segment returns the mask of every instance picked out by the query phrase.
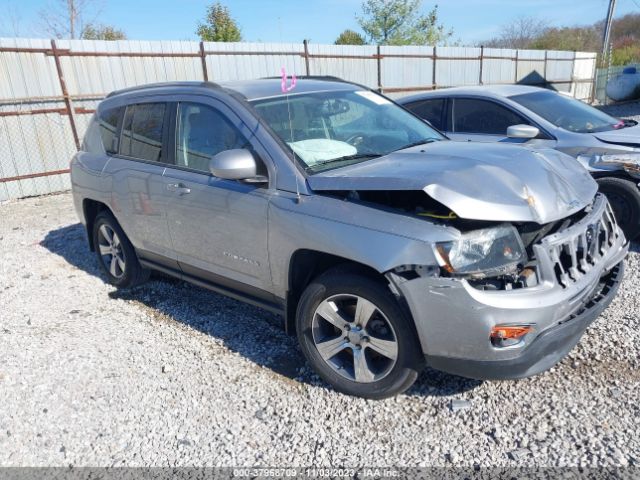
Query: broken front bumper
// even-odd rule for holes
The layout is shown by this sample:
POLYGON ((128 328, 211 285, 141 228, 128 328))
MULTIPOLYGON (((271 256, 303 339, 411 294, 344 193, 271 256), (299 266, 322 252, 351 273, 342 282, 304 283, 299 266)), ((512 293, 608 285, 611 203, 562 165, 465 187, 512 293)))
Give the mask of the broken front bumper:
POLYGON ((429 364, 435 368, 472 378, 518 378, 533 375, 549 368, 565 356, 578 341, 586 328, 612 300, 622 277, 623 261, 629 246, 616 224, 605 197, 598 195, 590 213, 577 223, 563 231, 545 238, 536 247, 540 282, 536 286, 512 290, 488 291, 476 289, 465 280, 445 277, 425 277, 395 282, 395 287, 405 299, 411 312, 423 351, 429 364), (515 345, 502 347, 493 345, 490 338, 491 328, 504 325, 530 325, 534 329, 515 345))
POLYGON ((565 357, 578 342, 587 328, 611 302, 615 296, 623 276, 624 265, 622 262, 615 267, 602 279, 593 295, 584 307, 564 320, 545 330, 516 355, 512 358, 500 360, 482 360, 426 355, 427 363, 433 368, 464 377, 489 380, 522 378, 534 375, 549 369, 565 357))

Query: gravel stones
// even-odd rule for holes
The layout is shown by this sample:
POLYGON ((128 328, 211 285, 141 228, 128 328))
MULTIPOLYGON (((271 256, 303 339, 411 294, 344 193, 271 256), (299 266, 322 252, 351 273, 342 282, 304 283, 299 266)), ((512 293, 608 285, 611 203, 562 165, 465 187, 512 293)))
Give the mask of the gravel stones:
POLYGON ((328 388, 307 366, 293 338, 285 335, 278 316, 182 282, 155 275, 149 283, 129 291, 118 291, 104 283, 72 207, 71 196, 67 193, 0 204, 0 466, 253 466, 484 466, 610 466, 637 465, 639 454, 640 406, 638 402, 640 379, 640 247, 634 243, 618 297, 587 332, 573 352, 552 371, 521 381, 481 382, 447 375, 427 368, 407 394, 377 402, 344 396, 328 388), (460 400, 471 407, 452 412, 460 400))

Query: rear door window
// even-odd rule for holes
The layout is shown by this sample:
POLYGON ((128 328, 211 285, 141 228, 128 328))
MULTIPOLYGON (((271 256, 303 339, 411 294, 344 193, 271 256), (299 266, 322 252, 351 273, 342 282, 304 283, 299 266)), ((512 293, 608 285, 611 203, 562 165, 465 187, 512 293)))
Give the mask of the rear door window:
POLYGON ((435 127, 440 130, 444 130, 444 121, 445 99, 434 99, 430 100, 427 100, 415 102, 407 105, 408 109, 420 117, 430 122, 435 127))
POLYGON ((496 135, 501 135, 506 136, 508 126, 522 124, 528 125, 531 123, 511 110, 495 102, 487 100, 466 98, 455 98, 452 111, 453 119, 453 131, 457 133, 466 133, 496 135))
POLYGON ((163 147, 163 133, 166 107, 166 103, 146 103, 127 106, 121 136, 120 154, 127 156, 155 162, 167 162, 167 157, 163 147))

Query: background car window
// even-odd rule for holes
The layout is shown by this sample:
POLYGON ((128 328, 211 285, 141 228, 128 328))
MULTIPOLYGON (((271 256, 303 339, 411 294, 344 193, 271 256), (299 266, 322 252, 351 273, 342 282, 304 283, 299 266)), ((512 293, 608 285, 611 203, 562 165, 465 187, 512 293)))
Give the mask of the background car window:
POLYGON ((151 103, 147 104, 127 105, 121 138, 120 154, 141 159, 160 162, 165 161, 165 155, 162 148, 162 135, 166 104, 162 103, 151 103))
POLYGON ((444 130, 444 125, 443 123, 445 99, 434 99, 432 100, 426 100, 412 103, 407 105, 408 109, 420 117, 430 122, 432 125, 440 130, 444 130))
POLYGON ((567 130, 579 133, 597 132, 614 130, 623 126, 624 123, 585 103, 555 92, 542 90, 537 92, 512 96, 511 99, 557 126, 567 130))
POLYGON ((509 126, 520 124, 529 124, 529 122, 509 109, 491 101, 476 99, 455 99, 452 112, 453 120, 454 132, 500 135, 505 135, 509 126))
POLYGON ((218 111, 211 107, 202 104, 182 103, 179 106, 177 138, 176 165, 182 166, 202 171, 209 172, 209 162, 212 156, 226 150, 248 147, 248 141, 234 125, 218 111))

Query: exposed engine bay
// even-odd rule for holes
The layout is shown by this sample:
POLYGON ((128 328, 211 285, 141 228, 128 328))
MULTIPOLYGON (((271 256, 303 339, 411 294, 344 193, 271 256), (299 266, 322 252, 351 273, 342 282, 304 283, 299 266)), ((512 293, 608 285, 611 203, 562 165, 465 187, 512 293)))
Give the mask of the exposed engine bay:
MULTIPOLYGON (((472 220, 461 218, 453 211, 441 203, 433 199, 423 191, 402 190, 382 191, 367 190, 361 191, 329 191, 324 193, 347 201, 358 203, 371 207, 424 218, 432 223, 454 227, 462 233, 494 228, 503 224, 493 221, 472 220)), ((478 273, 462 276, 474 287, 481 290, 511 290, 536 286, 539 282, 538 261, 533 247, 545 237, 566 229, 578 222, 592 209, 590 205, 566 218, 540 225, 534 222, 510 222, 517 231, 526 252, 521 261, 512 265, 508 269, 492 274, 478 273)), ((403 268, 396 273, 406 279, 418 276, 430 276, 459 277, 446 269, 420 268, 414 265, 412 269, 403 268)), ((561 256, 561 261, 569 263, 570 259, 561 256)))

